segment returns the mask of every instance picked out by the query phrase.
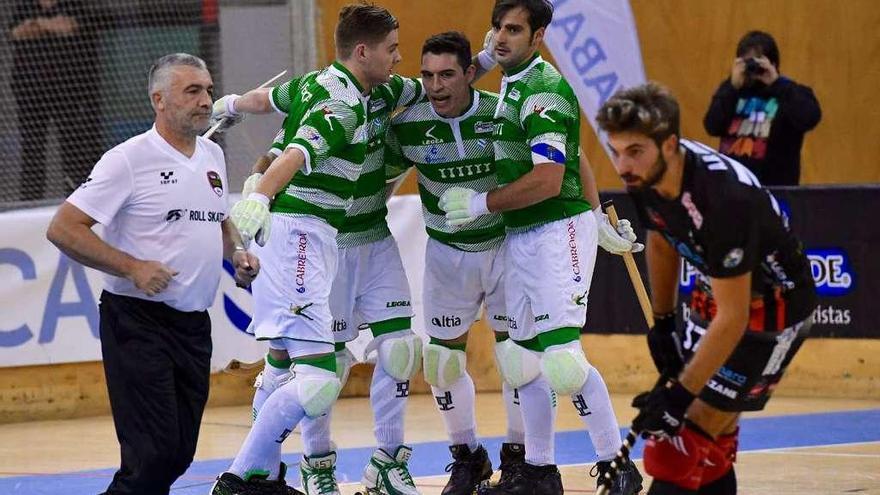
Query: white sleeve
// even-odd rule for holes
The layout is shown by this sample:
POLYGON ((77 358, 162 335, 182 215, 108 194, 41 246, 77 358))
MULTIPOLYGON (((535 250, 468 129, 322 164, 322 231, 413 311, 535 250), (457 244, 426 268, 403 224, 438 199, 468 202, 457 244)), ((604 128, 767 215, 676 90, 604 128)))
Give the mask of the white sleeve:
POLYGON ((68 197, 67 201, 101 224, 108 225, 129 200, 133 192, 133 177, 128 161, 122 152, 117 150, 110 150, 102 156, 93 169, 86 181, 68 197))
POLYGON ((228 172, 224 149, 217 144, 209 141, 209 145, 210 145, 218 162, 217 166, 220 172, 224 190, 224 218, 228 218, 230 206, 229 205, 229 201, 231 190, 228 178, 228 172))

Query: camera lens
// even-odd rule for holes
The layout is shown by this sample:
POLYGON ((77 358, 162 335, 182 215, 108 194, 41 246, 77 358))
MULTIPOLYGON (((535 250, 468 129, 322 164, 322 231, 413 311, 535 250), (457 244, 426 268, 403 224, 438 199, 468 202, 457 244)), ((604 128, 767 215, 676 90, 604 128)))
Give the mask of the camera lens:
POLYGON ((765 70, 759 63, 756 59, 752 58, 746 59, 746 67, 745 69, 748 74, 754 75, 758 75, 762 74, 765 70))

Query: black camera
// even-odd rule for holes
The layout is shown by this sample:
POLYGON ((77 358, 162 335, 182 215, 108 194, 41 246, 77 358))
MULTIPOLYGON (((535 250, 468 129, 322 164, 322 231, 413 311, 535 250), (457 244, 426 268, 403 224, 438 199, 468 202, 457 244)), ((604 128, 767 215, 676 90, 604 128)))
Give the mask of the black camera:
POLYGON ((757 76, 762 74, 767 70, 754 58, 750 58, 745 61, 745 71, 748 75, 757 76))

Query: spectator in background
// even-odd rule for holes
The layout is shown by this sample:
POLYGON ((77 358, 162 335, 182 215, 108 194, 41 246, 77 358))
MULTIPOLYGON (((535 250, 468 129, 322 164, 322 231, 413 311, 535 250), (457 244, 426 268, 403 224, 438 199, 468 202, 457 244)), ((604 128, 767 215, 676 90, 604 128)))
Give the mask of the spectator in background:
POLYGON ((704 126, 709 135, 720 137, 719 151, 747 166, 765 186, 782 185, 798 185, 800 180, 800 155, 804 134, 815 127, 821 119, 821 109, 811 89, 779 74, 780 58, 776 42, 770 34, 760 31, 750 31, 739 41, 730 77, 716 90, 704 119, 704 126))
POLYGON ((99 90, 100 76, 97 48, 97 20, 92 2, 77 0, 15 0, 13 7, 9 33, 13 48, 12 90, 16 99, 22 151, 20 194, 22 200, 43 199, 46 185, 46 153, 49 123, 54 120, 60 149, 65 194, 71 192, 85 179, 102 152, 99 90))

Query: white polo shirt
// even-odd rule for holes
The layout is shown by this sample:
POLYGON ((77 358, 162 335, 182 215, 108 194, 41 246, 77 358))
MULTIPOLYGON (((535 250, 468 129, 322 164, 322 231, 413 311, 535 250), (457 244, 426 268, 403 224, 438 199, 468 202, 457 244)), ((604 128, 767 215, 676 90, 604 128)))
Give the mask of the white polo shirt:
POLYGON ((221 223, 228 215, 228 184, 223 149, 209 140, 198 137, 194 155, 187 157, 175 149, 154 128, 124 142, 105 153, 95 166, 89 178, 66 200, 106 227, 102 236, 108 244, 141 260, 156 260, 179 272, 171 281, 168 288, 155 297, 149 297, 124 278, 105 275, 105 289, 110 293, 163 302, 180 311, 204 310, 213 304, 222 269, 222 240, 221 223))

